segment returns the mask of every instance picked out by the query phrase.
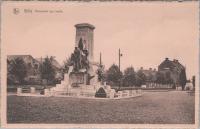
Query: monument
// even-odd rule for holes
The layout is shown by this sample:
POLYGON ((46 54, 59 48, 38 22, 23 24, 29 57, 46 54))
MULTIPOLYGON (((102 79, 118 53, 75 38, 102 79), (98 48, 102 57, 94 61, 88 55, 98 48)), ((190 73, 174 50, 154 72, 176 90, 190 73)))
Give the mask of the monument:
POLYGON ((71 81, 72 85, 78 86, 78 84, 81 84, 90 85, 92 81, 90 80, 93 79, 94 81, 95 73, 93 63, 94 63, 93 54, 93 50, 94 46, 93 41, 93 30, 96 28, 92 25, 87 23, 83 23, 81 24, 77 24, 75 25, 76 29, 75 47, 74 51, 71 55, 71 61, 73 68, 72 72, 70 73, 69 78, 71 81))
MULTIPOLYGON (((74 96, 91 97, 95 97, 95 94, 101 86, 105 88, 100 82, 98 79, 98 76, 96 72, 99 66, 99 64, 94 62, 93 53, 94 44, 93 41, 93 32, 95 28, 93 25, 87 23, 83 23, 81 24, 77 24, 75 25, 76 29, 76 32, 75 45, 74 51, 71 55, 70 60, 70 64, 68 72, 64 75, 64 79, 65 80, 61 81, 61 84, 57 84, 56 87, 51 88, 49 89, 45 89, 45 95, 59 95, 74 96)), ((107 85, 107 89, 112 90, 113 94, 115 91, 108 86, 107 85)))
POLYGON ((117 98, 115 99, 122 98, 132 97, 136 96, 141 95, 141 89, 137 89, 133 91, 131 90, 127 91, 121 91, 117 93, 114 89, 110 89, 112 88, 104 82, 104 85, 101 84, 101 79, 99 79, 97 70, 102 67, 101 66, 101 60, 100 63, 95 63, 94 60, 93 50, 94 46, 93 39, 93 32, 95 28, 93 25, 87 23, 83 23, 81 24, 76 24, 75 26, 76 30, 75 47, 73 52, 71 55, 70 60, 70 64, 68 72, 64 74, 64 80, 61 81, 61 84, 56 84, 56 87, 53 87, 49 89, 45 89, 44 94, 45 92, 45 96, 62 96, 68 97, 66 96, 75 97, 88 97, 93 98, 97 97, 112 98, 117 98))
POLYGON ((93 25, 87 23, 83 23, 81 24, 77 24, 75 25, 76 29, 75 47, 81 47, 81 49, 89 51, 88 52, 88 57, 89 61, 93 61, 93 51, 94 47, 93 38, 93 32, 95 28, 93 25))

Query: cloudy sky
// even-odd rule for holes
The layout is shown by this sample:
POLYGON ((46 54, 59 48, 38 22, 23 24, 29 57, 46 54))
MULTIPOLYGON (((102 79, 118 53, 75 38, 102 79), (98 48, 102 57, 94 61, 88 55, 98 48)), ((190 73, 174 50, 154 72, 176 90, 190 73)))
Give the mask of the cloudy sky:
POLYGON ((95 61, 99 61, 99 53, 102 52, 102 59, 107 68, 114 63, 118 64, 118 50, 120 47, 123 54, 121 65, 122 69, 132 65, 136 70, 142 66, 146 69, 150 67, 155 68, 167 57, 170 59, 177 59, 186 67, 188 77, 196 73, 198 64, 198 11, 198 2, 120 2, 113 3, 109 2, 101 3, 97 2, 89 3, 74 2, 58 3, 49 3, 45 2, 41 3, 28 2, 20 3, 8 3, 3 3, 2 28, 2 40, 4 52, 9 55, 14 54, 20 55, 25 54, 30 54, 34 57, 39 57, 49 55, 55 56, 57 60, 61 63, 70 55, 74 48, 75 42, 75 29, 74 25, 78 23, 89 23, 95 26, 94 35, 94 54, 95 61), (14 7, 18 9, 20 13, 14 14, 13 12, 14 7), (36 12, 36 10, 41 11, 54 11, 54 13, 44 12, 36 12), (23 12, 28 9, 28 13, 23 12))

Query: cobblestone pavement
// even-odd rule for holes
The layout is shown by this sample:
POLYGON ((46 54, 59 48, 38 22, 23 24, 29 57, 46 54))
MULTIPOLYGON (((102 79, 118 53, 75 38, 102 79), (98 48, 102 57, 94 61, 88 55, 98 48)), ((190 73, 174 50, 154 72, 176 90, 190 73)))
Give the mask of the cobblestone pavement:
POLYGON ((8 123, 108 123, 141 124, 145 123, 152 124, 190 124, 194 123, 194 113, 195 115, 194 105, 195 101, 193 96, 188 95, 185 91, 167 91, 165 92, 145 92, 143 96, 141 97, 117 100, 97 100, 87 99, 69 98, 47 97, 26 97, 8 96, 8 104, 7 117, 8 123))

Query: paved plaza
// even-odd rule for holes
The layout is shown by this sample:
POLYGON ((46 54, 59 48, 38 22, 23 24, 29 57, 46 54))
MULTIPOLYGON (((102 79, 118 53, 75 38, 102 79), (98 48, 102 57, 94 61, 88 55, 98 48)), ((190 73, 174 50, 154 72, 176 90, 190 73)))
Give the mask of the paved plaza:
POLYGON ((7 119, 9 123, 57 123, 55 124, 64 123, 95 123, 99 124, 106 123, 114 123, 135 124, 141 124, 145 123, 152 124, 193 124, 195 116, 194 117, 195 111, 195 100, 193 95, 189 95, 186 91, 158 91, 154 92, 153 91, 149 92, 144 92, 143 96, 134 98, 123 99, 117 100, 101 100, 87 99, 60 97, 26 97, 8 96, 7 119))

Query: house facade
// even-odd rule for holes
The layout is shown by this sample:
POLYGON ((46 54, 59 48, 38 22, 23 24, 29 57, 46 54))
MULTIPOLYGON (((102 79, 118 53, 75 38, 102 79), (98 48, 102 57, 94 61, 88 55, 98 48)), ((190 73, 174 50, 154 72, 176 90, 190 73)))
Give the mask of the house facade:
POLYGON ((186 80, 185 68, 179 61, 175 59, 173 60, 169 60, 169 58, 166 58, 158 67, 158 72, 164 75, 165 78, 169 79, 168 81, 172 83, 174 83, 172 84, 176 87, 180 87, 182 84, 181 85, 182 80, 186 80))
MULTIPOLYGON (((8 55, 7 58, 7 83, 13 85, 11 84, 15 84, 19 83, 19 82, 16 76, 15 77, 11 71, 12 67, 13 60, 14 62, 17 59, 23 60, 25 67, 26 71, 26 75, 24 79, 24 83, 29 84, 41 84, 42 80, 40 72, 40 65, 43 63, 44 59, 45 58, 34 58, 30 55, 8 55)), ((60 64, 54 59, 53 59, 52 63, 54 68, 56 72, 56 74, 55 78, 62 78, 62 72, 60 64)))

